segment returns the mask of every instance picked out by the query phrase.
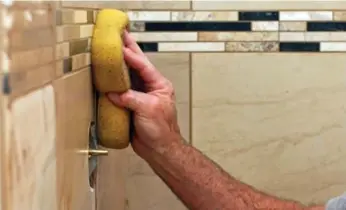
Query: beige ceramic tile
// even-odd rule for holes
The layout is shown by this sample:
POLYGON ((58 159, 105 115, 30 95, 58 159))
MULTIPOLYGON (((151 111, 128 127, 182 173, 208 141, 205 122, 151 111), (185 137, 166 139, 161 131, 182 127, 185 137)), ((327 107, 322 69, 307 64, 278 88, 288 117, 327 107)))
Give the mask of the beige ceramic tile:
POLYGON ((56 50, 55 55, 57 60, 60 59, 64 58, 69 56, 70 49, 70 45, 69 42, 63 42, 65 43, 61 43, 57 44, 55 50, 56 50))
POLYGON ((186 208, 176 196, 172 192, 160 178, 156 175, 154 173, 147 163, 140 158, 130 149, 128 151, 129 160, 128 165, 129 169, 128 169, 126 185, 127 201, 127 210, 135 210, 139 209, 144 210, 186 210, 186 208))
POLYGON ((193 79, 193 144, 207 155, 217 162, 238 179, 268 193, 284 198, 297 200, 306 204, 314 202, 322 204, 331 197, 343 193, 346 187, 345 175, 346 171, 344 166, 346 145, 344 141, 346 134, 346 113, 344 109, 346 95, 345 80, 345 54, 304 54, 294 53, 290 54, 274 53, 268 54, 246 53, 205 53, 193 55, 192 65, 193 79))
POLYGON ((87 1, 88 2, 72 1, 63 1, 62 4, 63 7, 89 8, 105 8, 128 9, 137 9, 156 10, 160 9, 161 10, 173 10, 175 9, 180 10, 185 10, 190 9, 190 2, 189 0, 185 1, 177 0, 155 0, 137 1, 135 0, 131 1, 119 0, 115 0, 117 1, 113 1, 109 2, 110 1, 91 2, 87 1))
POLYGON ((101 157, 98 159, 96 183, 97 206, 96 210, 107 209, 114 209, 125 210, 126 200, 126 194, 125 190, 127 177, 128 161, 127 150, 109 150, 109 154, 107 156, 101 157))
POLYGON ((280 41, 311 41, 309 42, 316 41, 346 41, 346 32, 281 32, 280 35, 280 41))
POLYGON ((168 42, 161 42, 163 43, 159 43, 158 50, 158 51, 163 52, 211 52, 224 51, 225 49, 225 43, 217 42, 168 42))
MULTIPOLYGON (((132 149, 128 149, 128 168, 126 184, 127 200, 127 209, 132 210, 142 209, 145 210, 159 210, 163 209, 168 210, 187 210, 171 191, 150 168, 144 161, 132 152, 132 149)), ((172 82, 175 88, 176 94, 178 119, 182 134, 186 140, 189 140, 189 115, 189 90, 190 86, 189 57, 189 53, 146 53, 150 60, 162 74, 172 82)))
POLYGON ((181 11, 177 12, 172 12, 172 21, 237 21, 238 19, 238 12, 234 11, 229 11, 225 12, 221 11, 220 12, 200 11, 181 11))
POLYGON ((192 6, 193 10, 258 10, 317 10, 325 10, 346 9, 346 4, 342 1, 334 0, 336 1, 328 1, 328 3, 325 1, 318 1, 302 0, 298 1, 294 0, 273 0, 269 1, 259 0, 231 0, 227 1, 217 0, 192 0, 192 6))
POLYGON ((37 68, 43 65, 45 65, 53 61, 54 59, 54 47, 48 46, 50 47, 45 47, 37 49, 25 51, 15 52, 12 53, 11 58, 11 72, 26 71, 32 70, 35 66, 37 68))
POLYGON ((55 64, 51 63, 37 68, 26 71, 14 72, 10 74, 10 82, 12 91, 11 93, 14 97, 17 96, 21 95, 21 94, 40 87, 54 80, 55 76, 55 64))
POLYGON ((84 53, 80 54, 77 55, 73 56, 72 57, 72 69, 73 71, 78 70, 91 64, 91 54, 89 53, 84 53))
POLYGON ((226 51, 239 52, 274 52, 279 50, 279 43, 277 42, 230 42, 226 43, 226 51))
POLYGON ((13 9, 11 13, 13 17, 12 18, 13 22, 12 29, 15 30, 23 30, 39 28, 45 27, 49 27, 52 23, 53 20, 52 11, 42 10, 17 10, 13 9))
POLYGON ((75 39, 86 38, 91 37, 92 35, 93 30, 93 26, 92 24, 89 24, 85 25, 72 25, 58 26, 56 30, 56 36, 57 42, 67 41, 75 39))
POLYGON ((145 31, 145 23, 143 22, 130 22, 129 25, 129 30, 135 32, 141 32, 145 31))
POLYGON ((63 10, 61 16, 62 14, 62 24, 77 24, 88 23, 92 22, 93 19, 91 18, 90 20, 90 14, 93 15, 93 13, 92 11, 82 10, 63 10))
POLYGON ((89 125, 92 118, 92 93, 90 67, 80 71, 71 73, 53 82, 56 94, 57 122, 57 156, 58 198, 58 209, 73 209, 80 210, 85 209, 85 203, 91 201, 88 177, 88 155, 78 153, 78 151, 87 149, 89 138, 89 125))
POLYGON ((344 20, 342 21, 346 20, 346 11, 335 11, 334 14, 334 20, 344 20))
POLYGON ((49 28, 35 29, 23 31, 17 31, 12 33, 9 37, 9 42, 12 50, 15 51, 21 51, 30 50, 34 49, 53 45, 55 36, 54 35, 54 31, 52 27, 49 28))
POLYGON ((278 32, 200 32, 199 35, 199 41, 277 41, 278 39, 278 32))
POLYGON ((137 40, 135 41, 144 42, 149 42, 168 41, 197 41, 197 32, 145 32, 141 33, 132 33, 132 36, 137 40))
POLYGON ((279 26, 280 31, 306 31, 306 22, 294 22, 290 21, 284 22, 285 21, 280 21, 279 26))
POLYGON ((6 142, 5 151, 5 162, 10 167, 5 178, 9 186, 6 190, 9 196, 8 204, 11 209, 25 209, 32 210, 57 209, 56 191, 56 152, 55 141, 56 135, 55 120, 55 100, 54 91, 52 86, 47 86, 30 93, 13 101, 11 108, 11 115, 13 126, 13 137, 11 142, 6 142))
POLYGON ((176 98, 178 113, 178 119, 182 134, 185 139, 189 140, 190 131, 189 122, 189 111, 190 89, 190 76, 189 57, 189 53, 146 53, 150 60, 161 73, 172 82, 175 89, 176 98))

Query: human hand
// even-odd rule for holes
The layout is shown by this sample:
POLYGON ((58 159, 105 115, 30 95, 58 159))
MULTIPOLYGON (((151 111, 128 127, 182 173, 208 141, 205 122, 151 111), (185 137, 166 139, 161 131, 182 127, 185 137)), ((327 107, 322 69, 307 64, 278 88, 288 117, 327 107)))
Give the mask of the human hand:
POLYGON ((109 99, 116 105, 121 107, 125 107, 133 111, 134 115, 134 122, 135 132, 132 141, 132 146, 135 152, 144 159, 148 158, 149 153, 153 152, 163 152, 171 147, 172 144, 180 142, 182 139, 177 122, 177 115, 176 111, 174 90, 171 82, 166 79, 153 65, 147 58, 131 35, 126 30, 123 38, 124 44, 124 48, 123 49, 125 62, 137 73, 144 83, 144 92, 140 92, 135 90, 130 90, 122 94, 110 93, 108 95, 109 99))

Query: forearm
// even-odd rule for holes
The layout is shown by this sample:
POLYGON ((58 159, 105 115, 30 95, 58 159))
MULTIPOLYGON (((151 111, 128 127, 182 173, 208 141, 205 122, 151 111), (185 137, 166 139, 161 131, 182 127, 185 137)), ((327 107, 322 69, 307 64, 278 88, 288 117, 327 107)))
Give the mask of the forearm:
POLYGON ((174 144, 171 149, 157 153, 147 161, 155 171, 172 190, 186 205, 189 209, 208 210, 213 209, 227 210, 225 209, 240 210, 253 210, 257 209, 284 210, 301 210, 308 209, 298 203, 287 201, 283 201, 259 192, 249 186, 239 182, 229 175, 214 163, 197 150, 190 146, 182 144, 174 144))

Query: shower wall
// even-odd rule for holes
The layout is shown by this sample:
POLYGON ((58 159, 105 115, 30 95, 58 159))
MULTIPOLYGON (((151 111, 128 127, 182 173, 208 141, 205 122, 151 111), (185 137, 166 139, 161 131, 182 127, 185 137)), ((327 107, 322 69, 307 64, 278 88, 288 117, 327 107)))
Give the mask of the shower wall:
POLYGON ((93 109, 90 68, 90 40, 97 11, 103 8, 114 8, 124 10, 131 17, 130 31, 157 69, 173 82, 177 98, 178 119, 184 138, 222 166, 236 178, 265 192, 286 199, 296 200, 306 204, 323 203, 329 198, 345 192, 346 186, 345 176, 346 146, 343 139, 346 135, 346 71, 345 67, 346 51, 346 3, 341 1, 203 1, 145 1, 91 1, 87 2, 69 1, 2 2, 1 11, 5 18, 1 23, 2 35, 1 49, 5 52, 1 61, 2 70, 0 74, 0 121, 1 193, 0 206, 5 210, 24 209, 32 210, 49 209, 78 209, 181 210, 186 208, 144 162, 134 154, 131 148, 119 151, 110 151, 108 156, 99 158, 97 168, 89 184, 88 169, 88 155, 82 152, 88 148, 88 131, 93 109))

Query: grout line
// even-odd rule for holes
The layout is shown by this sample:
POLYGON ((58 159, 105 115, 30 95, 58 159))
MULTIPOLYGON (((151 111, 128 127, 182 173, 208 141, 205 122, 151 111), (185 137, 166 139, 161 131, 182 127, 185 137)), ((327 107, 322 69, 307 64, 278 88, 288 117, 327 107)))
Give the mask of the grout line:
POLYGON ((189 56, 189 139, 190 137, 189 141, 192 146, 193 144, 193 110, 193 95, 192 84, 193 80, 192 67, 192 54, 190 51, 189 56))

